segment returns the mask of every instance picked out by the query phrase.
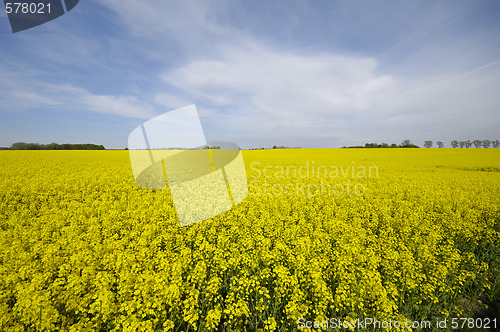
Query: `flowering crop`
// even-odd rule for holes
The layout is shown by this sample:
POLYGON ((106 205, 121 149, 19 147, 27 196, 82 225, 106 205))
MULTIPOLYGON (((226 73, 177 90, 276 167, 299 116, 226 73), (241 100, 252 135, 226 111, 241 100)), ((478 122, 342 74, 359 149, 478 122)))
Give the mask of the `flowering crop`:
POLYGON ((499 299, 500 242, 500 153, 495 149, 473 150, 421 149, 301 149, 287 150, 243 151, 249 183, 256 181, 243 203, 214 218, 185 227, 180 227, 169 190, 142 190, 134 184, 127 151, 2 151, 0 157, 0 331, 75 331, 86 330, 121 331, 295 331, 299 319, 322 321, 332 318, 347 320, 370 318, 397 321, 467 317, 499 299), (377 176, 361 176, 348 172, 343 176, 301 176, 297 173, 276 174, 276 170, 297 169, 308 163, 340 167, 358 166, 377 167, 377 176), (302 194, 296 187, 346 185, 348 180, 364 190, 353 193, 318 192, 302 194), (288 184, 295 186, 288 196, 279 190, 288 184), (264 182, 271 190, 262 192, 264 182))

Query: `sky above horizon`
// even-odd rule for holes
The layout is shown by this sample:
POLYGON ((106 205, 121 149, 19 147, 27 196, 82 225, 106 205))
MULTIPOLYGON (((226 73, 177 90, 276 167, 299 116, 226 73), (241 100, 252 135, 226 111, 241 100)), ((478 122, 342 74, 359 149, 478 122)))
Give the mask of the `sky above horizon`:
POLYGON ((340 147, 374 142, 399 143, 406 139, 422 146, 424 140, 443 141, 448 148, 451 140, 500 139, 500 2, 487 0, 475 1, 236 1, 84 0, 64 16, 32 29, 12 34, 3 4, 0 8, 0 146, 9 146, 15 142, 103 144, 107 148, 126 148, 129 132, 150 118, 187 105, 196 104, 207 140, 233 142, 245 148, 280 146, 297 147, 340 147))

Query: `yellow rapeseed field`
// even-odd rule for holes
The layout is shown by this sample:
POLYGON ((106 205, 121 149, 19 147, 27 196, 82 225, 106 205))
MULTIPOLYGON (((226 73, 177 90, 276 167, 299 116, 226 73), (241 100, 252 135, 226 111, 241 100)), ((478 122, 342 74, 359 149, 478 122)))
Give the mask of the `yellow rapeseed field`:
MULTIPOLYGON (((142 190, 135 185, 127 151, 0 151, 0 331, 284 331, 307 330, 306 322, 349 322, 368 318, 399 323, 473 317, 498 314, 494 306, 500 299, 500 149, 287 149, 283 150, 243 151, 247 173, 249 194, 241 204, 217 217, 185 227, 180 227, 169 190, 142 190)), ((402 331, 410 328, 386 329, 402 331)))

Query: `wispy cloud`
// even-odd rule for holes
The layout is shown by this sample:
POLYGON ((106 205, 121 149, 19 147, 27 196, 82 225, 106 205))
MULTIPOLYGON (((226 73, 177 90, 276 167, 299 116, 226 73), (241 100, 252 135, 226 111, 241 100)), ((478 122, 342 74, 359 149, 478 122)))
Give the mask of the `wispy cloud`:
POLYGON ((38 109, 65 110, 79 112, 85 111, 94 112, 137 118, 148 118, 155 115, 154 108, 146 102, 138 100, 136 96, 94 94, 85 89, 73 86, 69 84, 55 84, 44 82, 39 78, 28 73, 12 72, 6 70, 0 66, 0 72, 3 78, 0 82, 0 100, 2 100, 2 109, 5 111, 14 112, 20 109, 38 109))

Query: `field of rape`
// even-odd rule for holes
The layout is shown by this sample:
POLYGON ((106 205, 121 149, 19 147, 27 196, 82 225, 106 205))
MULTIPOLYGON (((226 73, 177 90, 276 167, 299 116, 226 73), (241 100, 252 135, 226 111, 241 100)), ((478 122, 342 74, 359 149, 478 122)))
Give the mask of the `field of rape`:
MULTIPOLYGON (((499 327, 498 306, 500 300, 500 149, 296 149, 284 150, 243 151, 249 190, 247 198, 233 209, 211 219, 180 228, 169 190, 142 190, 134 184, 128 151, 0 151, 0 331, 283 331, 308 330, 306 322, 326 323, 374 319, 399 323, 401 328, 387 328, 383 331, 436 330, 435 321, 454 318, 490 318, 489 331, 499 327), (405 322, 432 321, 432 328, 405 328, 405 322)), ((361 331, 374 331, 373 325, 352 328, 361 331)), ((455 330, 475 330, 467 326, 455 330)))

